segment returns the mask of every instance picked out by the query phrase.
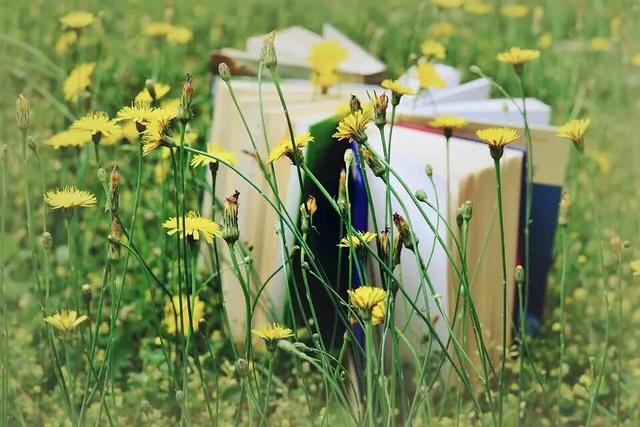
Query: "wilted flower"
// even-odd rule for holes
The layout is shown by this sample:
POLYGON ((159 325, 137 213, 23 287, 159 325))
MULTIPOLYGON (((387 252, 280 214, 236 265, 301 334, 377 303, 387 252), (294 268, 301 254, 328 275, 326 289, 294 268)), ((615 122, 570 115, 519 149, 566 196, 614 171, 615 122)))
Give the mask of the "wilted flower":
POLYGON ((414 234, 405 218, 397 213, 393 213, 393 221, 395 225, 398 230, 398 238, 407 249, 411 250, 415 250, 415 246, 418 242, 417 236, 414 234))
POLYGON ((374 91, 372 100, 374 113, 374 121, 377 127, 383 127, 386 123, 386 114, 389 100, 386 94, 377 95, 374 91))
POLYGON ((222 233, 219 225, 213 221, 202 217, 196 211, 190 211, 186 214, 184 232, 181 224, 184 218, 171 217, 161 225, 168 230, 167 235, 173 235, 178 233, 180 238, 184 238, 185 235, 190 238, 196 241, 199 240, 201 235, 202 235, 207 243, 212 243, 214 237, 221 237, 222 233))
POLYGON ((284 138, 278 145, 271 150, 268 157, 268 162, 271 163, 284 157, 288 157, 293 164, 298 164, 302 157, 302 149, 315 140, 314 139, 309 132, 296 136, 293 144, 290 137, 284 138))
POLYGON ((205 305, 197 296, 193 295, 188 298, 183 294, 181 299, 178 295, 172 297, 172 300, 165 303, 165 322, 167 329, 167 333, 175 335, 182 332, 186 336, 190 335, 192 326, 194 332, 199 331, 199 320, 204 317, 205 305), (194 306, 189 311, 188 301, 194 306), (191 311, 191 317, 188 315, 191 311))
POLYGON ((97 203, 96 197, 90 192, 79 190, 74 186, 70 187, 66 187, 62 190, 50 191, 45 194, 44 201, 54 209, 72 209, 78 207, 94 207, 97 203))
POLYGON ((80 30, 90 25, 94 22, 94 16, 92 13, 84 11, 76 11, 68 14, 60 18, 60 22, 65 30, 80 30))
POLYGON ((80 95, 86 91, 91 84, 91 80, 95 67, 95 63, 83 63, 76 66, 65 80, 63 84, 63 89, 65 100, 75 103, 78 102, 80 95))
POLYGON ((88 320, 88 316, 84 315, 79 316, 75 310, 63 310, 63 311, 44 318, 44 321, 52 326, 64 334, 67 335, 74 331, 79 325, 88 320))
POLYGON ((252 333, 256 336, 262 339, 265 343, 268 351, 272 352, 276 350, 278 341, 287 339, 293 337, 294 335, 292 330, 278 323, 272 323, 274 324, 264 326, 260 328, 252 330, 252 333))
POLYGON ((374 308, 379 304, 387 300, 387 292, 380 288, 372 286, 361 286, 354 290, 349 290, 348 293, 351 303, 365 320, 371 319, 374 308))
POLYGON ((558 226, 565 227, 569 225, 570 220, 572 203, 572 199, 569 193, 565 191, 562 195, 560 203, 559 211, 559 215, 558 226))
POLYGON ((561 126, 558 132, 557 136, 566 139, 571 140, 578 151, 583 152, 584 150, 584 137, 588 129, 591 121, 588 117, 584 119, 580 119, 572 120, 568 122, 561 126))
POLYGON ((17 97, 15 107, 16 105, 16 123, 18 128, 22 133, 26 133, 30 125, 30 116, 31 114, 28 100, 22 93, 17 97))

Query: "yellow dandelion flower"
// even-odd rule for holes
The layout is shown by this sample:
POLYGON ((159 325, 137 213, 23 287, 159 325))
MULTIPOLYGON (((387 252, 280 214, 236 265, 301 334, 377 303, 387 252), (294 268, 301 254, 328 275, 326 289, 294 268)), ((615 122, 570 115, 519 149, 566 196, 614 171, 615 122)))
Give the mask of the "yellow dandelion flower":
POLYGON ((294 336, 293 331, 289 329, 278 323, 274 323, 270 325, 266 325, 260 328, 252 330, 252 333, 256 336, 262 339, 265 343, 269 351, 275 351, 278 341, 285 340, 294 336))
POLYGON ((332 136, 340 140, 345 140, 349 141, 354 140, 358 142, 362 142, 366 140, 366 127, 373 118, 373 114, 370 110, 364 109, 349 114, 340 121, 338 125, 337 130, 332 136))
POLYGON ((90 142, 91 142, 91 132, 74 129, 71 129, 57 133, 46 140, 45 139, 44 144, 57 150, 70 147, 81 147, 90 142))
POLYGON ((348 293, 351 304, 367 319, 371 317, 373 309, 379 304, 387 300, 387 292, 380 288, 372 286, 361 286, 354 290, 349 290, 348 293))
POLYGON ((179 222, 182 222, 182 218, 176 219, 176 217, 172 217, 163 223, 162 227, 169 230, 166 234, 171 235, 179 233, 180 238, 183 238, 185 234, 194 240, 199 240, 201 235, 202 235, 207 243, 212 243, 214 237, 221 237, 222 235, 221 230, 219 225, 213 221, 202 217, 194 211, 191 211, 186 214, 184 233, 182 229, 179 225, 179 222))
POLYGON ((164 318, 168 334, 176 335, 182 333, 186 336, 190 335, 192 327, 195 333, 199 330, 199 321, 204 317, 205 305, 197 296, 192 296, 188 299, 185 294, 181 297, 176 295, 172 297, 172 301, 165 302, 164 318), (188 306, 188 302, 191 302, 191 310, 188 306), (191 312, 191 317, 188 315, 191 312))
POLYGON ((78 38, 78 33, 75 31, 67 31, 60 35, 56 42, 55 46, 55 50, 58 55, 63 55, 67 53, 73 45, 77 42, 78 38))
POLYGON ((373 326, 377 326, 384 323, 386 317, 387 307, 386 301, 383 301, 374 306, 371 314, 372 322, 373 326))
POLYGON ((232 153, 228 151, 222 149, 215 145, 208 145, 207 153, 216 158, 213 159, 204 155, 198 154, 193 157, 191 161, 191 166, 195 168, 200 167, 208 166, 214 163, 218 163, 218 159, 226 163, 233 165, 237 164, 237 157, 232 153))
POLYGON ((44 321, 58 330, 64 334, 69 334, 75 330, 78 326, 89 319, 86 315, 79 316, 75 310, 64 310, 60 312, 44 318, 44 321))
POLYGON ((155 38, 164 38, 170 33, 173 28, 171 24, 163 22, 151 22, 145 26, 143 31, 145 35, 155 38))
POLYGON ((139 137, 140 134, 137 127, 135 123, 131 121, 126 121, 121 125, 122 129, 122 134, 123 138, 131 142, 136 141, 139 137))
POLYGON ((125 121, 129 121, 140 124, 143 124, 152 120, 155 116, 155 109, 151 107, 150 102, 138 101, 134 101, 133 105, 124 107, 117 112, 116 121, 120 122, 125 121))
POLYGON ((417 74, 419 83, 422 90, 436 89, 442 89, 446 87, 446 82, 437 72, 433 63, 427 62, 420 62, 417 67, 417 74))
POLYGON ((74 68, 66 79, 63 84, 63 91, 65 100, 75 103, 77 103, 81 94, 87 90, 91 84, 91 80, 95 67, 95 63, 83 63, 78 65, 74 68))
POLYGON ((290 137, 285 138, 275 147, 270 151, 268 158, 268 162, 271 163, 284 157, 288 157, 295 165, 301 155, 301 148, 305 147, 314 140, 310 133, 305 133, 295 137, 295 147, 297 151, 294 155, 293 145, 290 138, 290 137))
POLYGON ((312 46, 308 59, 310 68, 317 71, 324 70, 328 70, 332 71, 336 69, 340 63, 348 58, 348 52, 339 42, 330 40, 320 42, 312 46))
POLYGON ((632 271, 634 276, 640 275, 640 259, 638 259, 630 262, 630 267, 632 271))
POLYGON ((187 44, 192 40, 193 36, 193 32, 189 28, 183 27, 173 26, 166 35, 166 41, 173 45, 187 44))
POLYGON ((592 51, 597 52, 606 52, 610 50, 611 46, 611 41, 608 39, 601 37, 595 37, 590 40, 590 47, 592 51))
POLYGON ((92 207, 96 205, 97 201, 95 195, 89 192, 80 190, 73 186, 62 189, 58 189, 55 191, 49 191, 44 196, 44 201, 54 209, 72 209, 78 207, 92 207))
POLYGON ((447 39, 453 37, 456 33, 456 29, 454 25, 448 22, 441 22, 433 25, 429 28, 429 32, 434 38, 439 39, 447 39))
POLYGON ((365 244, 367 244, 372 241, 376 237, 376 233, 368 232, 363 233, 358 231, 356 235, 352 235, 348 237, 343 238, 337 247, 347 248, 352 247, 355 249, 361 249, 363 246, 363 240, 365 244))
POLYGON ((542 50, 546 50, 550 48, 552 44, 553 40, 552 34, 548 33, 543 33, 538 39, 538 47, 542 50))
POLYGON ((146 127, 142 135, 143 149, 143 155, 145 156, 152 152, 164 142, 165 138, 169 136, 172 118, 172 114, 161 108, 162 109, 156 109, 152 120, 146 124, 146 127))
POLYGON ((445 9, 456 9, 462 7, 464 0, 432 0, 432 3, 436 6, 445 9))
POLYGON ((434 58, 440 60, 445 59, 446 55, 446 50, 445 46, 441 43, 431 39, 424 41, 421 46, 421 50, 423 55, 429 58, 434 58))
POLYGON ((480 16, 485 15, 491 12, 492 8, 489 4, 479 1, 472 1, 464 4, 464 10, 473 15, 480 16))
POLYGON ((522 49, 518 47, 513 47, 509 50, 501 53, 497 55, 498 61, 516 66, 522 65, 527 62, 534 61, 540 57, 540 53, 538 50, 528 49, 522 49))
POLYGON ((394 96, 411 95, 411 96, 416 94, 415 91, 410 88, 401 85, 398 81, 394 81, 386 79, 381 83, 381 87, 390 90, 394 96))
POLYGON ((120 135, 121 130, 116 121, 109 118, 106 113, 98 111, 100 112, 91 112, 74 122, 72 126, 72 129, 82 130, 87 131, 92 133, 92 136, 108 137, 114 135, 120 135))
POLYGON ((529 7, 525 5, 511 4, 512 5, 507 5, 500 7, 499 11, 502 16, 515 19, 520 19, 526 16, 529 12, 529 7))
POLYGON ((459 117, 451 116, 442 116, 428 122, 428 126, 438 129, 443 129, 445 137, 450 138, 452 134, 454 129, 462 128, 468 124, 466 120, 459 117))
POLYGON ((330 69, 324 69, 320 71, 313 70, 311 74, 311 83, 315 86, 319 87, 323 93, 327 92, 329 88, 336 85, 339 81, 339 76, 334 70, 330 69))
POLYGON ((581 152, 584 150, 584 137, 590 125, 591 121, 588 117, 587 119, 582 119, 572 120, 564 124, 558 131, 557 136, 566 139, 571 140, 576 148, 581 152))
MULTIPOLYGON (((155 93, 155 100, 158 100, 165 96, 170 90, 170 86, 166 84, 156 82, 153 85, 153 90, 155 93)), ((152 103, 154 100, 149 92, 150 91, 146 88, 139 92, 136 96, 134 100, 136 102, 141 102, 152 103)))
POLYGON ((79 30, 86 27, 90 25, 94 22, 94 16, 92 13, 84 11, 76 11, 68 14, 60 18, 60 22, 64 29, 79 30))
POLYGON ((120 143, 124 140, 124 134, 123 136, 122 126, 118 125, 117 124, 118 130, 118 131, 113 133, 109 136, 101 137, 100 142, 101 145, 106 146, 112 146, 116 145, 120 143))
POLYGON ((515 129, 498 127, 481 129, 476 132, 477 137, 492 148, 500 149, 515 141, 520 137, 518 133, 515 129))

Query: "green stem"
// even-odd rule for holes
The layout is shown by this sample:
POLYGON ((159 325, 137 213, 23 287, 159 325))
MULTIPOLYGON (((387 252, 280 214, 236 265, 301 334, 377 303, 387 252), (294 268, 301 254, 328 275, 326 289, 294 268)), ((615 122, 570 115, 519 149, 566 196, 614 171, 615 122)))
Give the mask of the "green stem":
MULTIPOLYGON (((560 342, 559 349, 560 353, 559 358, 558 389, 558 398, 558 415, 557 415, 560 425, 562 418, 562 387, 564 375, 564 363, 565 341, 565 323, 566 319, 565 306, 565 294, 566 278, 568 257, 567 236, 566 227, 562 226, 561 229, 562 255, 562 268, 560 282, 560 342)), ((525 331, 521 331, 522 334, 525 331)))

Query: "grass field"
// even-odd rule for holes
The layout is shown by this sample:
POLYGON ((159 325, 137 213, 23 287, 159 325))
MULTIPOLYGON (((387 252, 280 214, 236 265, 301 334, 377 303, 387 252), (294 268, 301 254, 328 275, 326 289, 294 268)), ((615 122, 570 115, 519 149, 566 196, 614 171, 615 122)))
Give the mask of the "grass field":
MULTIPOLYGON (((0 0, 0 124, 0 203, 1 426, 122 425, 285 425, 506 425, 637 425, 640 413, 640 293, 631 263, 640 256, 636 239, 639 229, 640 154, 637 118, 640 114, 640 3, 636 0, 523 0, 522 18, 497 7, 501 0, 486 1, 487 14, 477 14, 469 1, 310 1, 256 0, 94 1, 0 0), (540 59, 524 64, 523 80, 526 93, 553 106, 554 124, 590 117, 584 152, 573 151, 566 188, 572 199, 570 218, 558 231, 542 333, 509 350, 505 373, 478 377, 457 359, 453 345, 431 355, 421 343, 413 348, 419 360, 448 355, 461 372, 428 363, 406 370, 381 367, 380 349, 367 346, 366 389, 360 397, 352 396, 341 350, 325 348, 307 327, 289 324, 293 337, 273 335, 274 352, 261 345, 235 347, 225 332, 225 312, 246 307, 228 307, 220 300, 220 276, 199 267, 193 236, 165 234, 172 227, 166 221, 200 209, 203 193, 211 191, 205 178, 210 168, 191 168, 189 162, 207 143, 212 114, 210 54, 219 47, 242 47, 246 37, 297 24, 317 31, 325 21, 333 24, 387 64, 390 78, 400 76, 428 38, 446 45, 445 63, 459 68, 465 80, 475 77, 469 67, 477 66, 516 99, 522 94, 515 68, 496 59, 496 55, 514 46, 539 50, 540 59), (123 137, 108 137, 116 125, 95 119, 87 124, 95 130, 59 139, 76 146, 53 149, 51 138, 91 112, 102 111, 112 119, 138 95, 149 98, 154 114, 144 109, 123 130, 123 137), (94 194, 97 201, 80 194, 84 206, 53 208, 69 200, 43 199, 45 193, 71 185, 94 194), (77 10, 93 14, 65 25, 82 29, 64 29, 60 18, 77 10), (86 85, 81 78, 64 87, 70 73, 85 63, 86 85), (49 316, 75 309, 79 318, 60 323, 49 316), (187 72, 193 75, 193 98, 189 84, 183 86, 187 72), (155 97, 144 87, 148 78, 154 82, 155 97), (159 83, 169 85, 165 96, 159 83)), ((252 254, 234 240, 233 218, 235 205, 220 195, 221 205, 215 220, 222 228, 221 233, 205 219, 197 223, 203 237, 218 236, 205 247, 232 255, 238 275, 248 274, 252 254)), ((353 299, 342 305, 374 336, 372 313, 353 299)), ((384 329, 395 340, 394 328, 384 329)))

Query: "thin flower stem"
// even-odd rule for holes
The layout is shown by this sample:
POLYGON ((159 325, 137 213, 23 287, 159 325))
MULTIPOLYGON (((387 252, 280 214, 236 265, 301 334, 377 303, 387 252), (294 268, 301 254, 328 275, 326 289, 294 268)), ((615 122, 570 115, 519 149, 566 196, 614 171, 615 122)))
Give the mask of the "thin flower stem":
MULTIPOLYGON (((585 427, 589 427, 590 426, 596 402, 604 377, 608 354, 609 344, 609 333, 611 308, 607 292, 605 289, 604 295, 607 317, 606 315, 605 330, 605 339, 602 359, 598 375, 596 381, 596 385, 590 396, 588 411, 585 423, 585 427)), ((617 274, 619 278, 621 274, 621 260, 618 260, 618 269, 617 274)))
POLYGON ((372 319, 365 319, 365 326, 366 367, 366 403, 367 425, 370 427, 376 427, 374 408, 374 378, 376 369, 374 361, 378 358, 375 355, 373 340, 374 339, 372 319))
MULTIPOLYGON (((9 342, 9 333, 7 311, 7 299, 5 287, 6 266, 5 251, 2 250, 0 262, 0 310, 2 318, 2 333, 0 350, 0 354, 2 366, 2 399, 0 415, 0 423, 5 427, 9 425, 9 401, 8 390, 9 360, 11 360, 9 342)), ((0 173, 1 184, 0 205, 0 231, 3 241, 7 236, 6 222, 7 192, 7 168, 8 164, 7 153, 4 151, 3 156, 2 167, 0 173)), ((6 150, 8 147, 0 147, 0 150, 6 150)))
POLYGON ((261 416, 259 426, 263 426, 267 420, 267 416, 269 405, 270 390, 271 382, 273 374, 273 368, 275 356, 276 351, 267 351, 267 379, 263 410, 261 416))
POLYGON ((562 386, 564 375, 565 337, 565 324, 566 320, 565 305, 565 292, 568 258, 567 235, 566 227, 561 227, 561 233, 562 267, 560 281, 560 324, 559 363, 557 399, 558 412, 557 417, 559 424, 562 424, 562 386))
POLYGON ((500 166, 500 162, 499 158, 494 158, 494 163, 496 174, 496 188, 498 208, 501 246, 502 276, 502 351, 500 372, 499 381, 499 412, 498 425, 502 427, 503 419, 504 381, 505 380, 507 351, 506 347, 507 339, 507 279, 505 234, 504 227, 504 219, 502 193, 502 183, 500 166))

